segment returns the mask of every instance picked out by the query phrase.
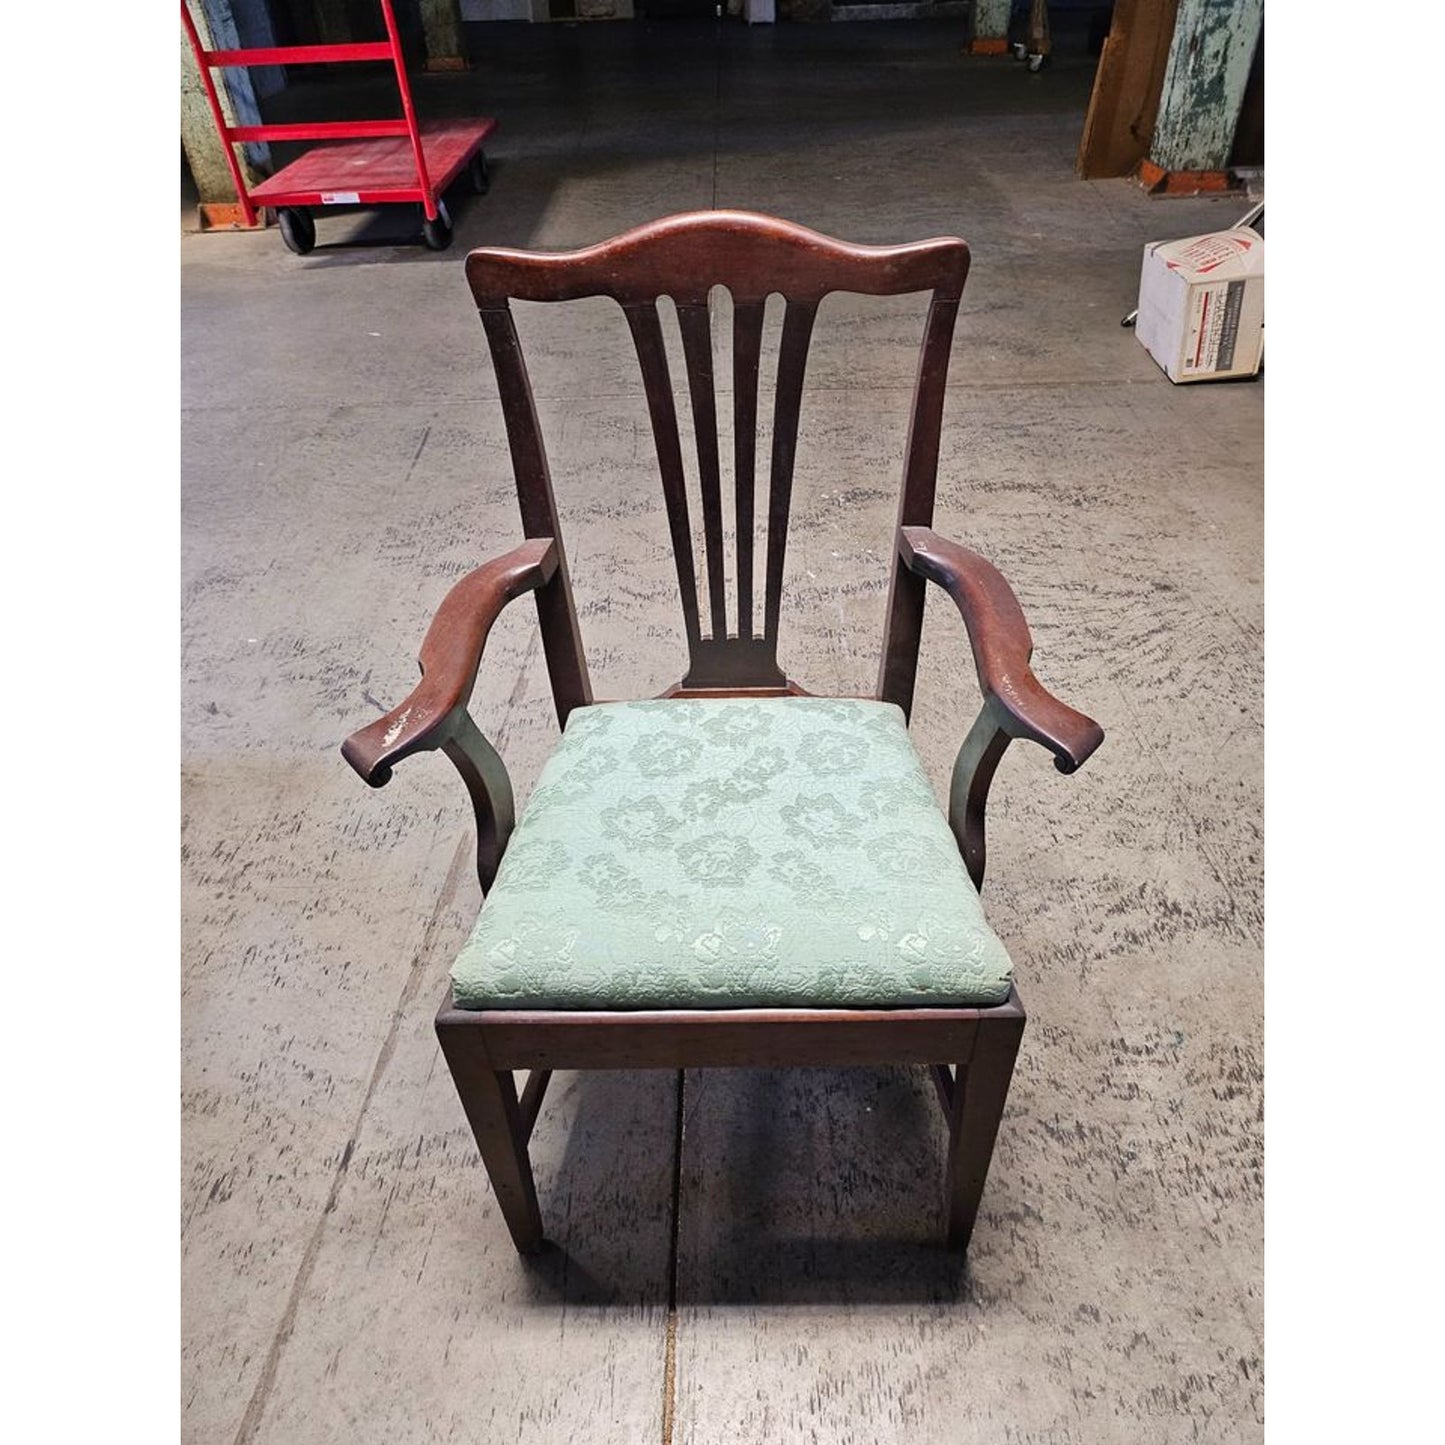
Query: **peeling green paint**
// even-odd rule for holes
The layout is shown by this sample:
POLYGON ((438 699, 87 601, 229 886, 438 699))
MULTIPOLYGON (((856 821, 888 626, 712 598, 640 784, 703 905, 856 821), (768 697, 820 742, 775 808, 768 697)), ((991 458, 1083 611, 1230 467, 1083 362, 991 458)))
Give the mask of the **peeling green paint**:
POLYGON ((461 24, 460 0, 418 0, 424 33, 427 56, 431 62, 459 58, 464 55, 461 24))
MULTIPOLYGON (((235 187, 225 162, 223 144, 217 132, 189 41, 181 28, 179 39, 181 54, 181 144, 203 203, 226 203, 236 201, 235 187)), ((258 124, 262 119, 245 70, 228 69, 213 72, 222 110, 228 124, 258 124)), ((191 15, 204 48, 235 48, 238 44, 229 8, 222 0, 204 5, 191 0, 191 15), (219 23, 210 12, 219 11, 219 23)), ((264 142, 236 148, 248 186, 258 182, 269 169, 270 153, 264 142)))
POLYGON ((1255 50, 1262 34, 1263 0, 1180 0, 1177 17, 1149 159, 1165 170, 1221 170, 1226 168, 1255 50))
POLYGON ((1007 36, 1013 0, 977 0, 973 8, 972 33, 975 38, 1002 38, 1007 36))

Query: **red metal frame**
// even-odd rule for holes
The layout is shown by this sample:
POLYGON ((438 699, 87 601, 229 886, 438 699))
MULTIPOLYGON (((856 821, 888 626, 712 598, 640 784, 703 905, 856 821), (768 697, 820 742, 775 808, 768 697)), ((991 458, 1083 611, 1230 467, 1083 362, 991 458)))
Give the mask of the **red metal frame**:
POLYGON ((181 14, 247 225, 256 225, 260 202, 271 207, 361 203, 420 202, 428 222, 439 215, 438 196, 467 163, 496 123, 489 119, 424 127, 418 124, 391 0, 379 0, 389 40, 377 42, 218 50, 204 49, 185 0, 181 0, 181 14), (405 118, 397 119, 227 126, 211 71, 221 67, 391 60, 405 118), (314 181, 326 168, 312 163, 315 151, 249 191, 233 148, 239 143, 275 140, 345 140, 359 141, 363 145, 333 148, 324 157, 347 165, 346 179, 341 185, 287 184, 289 179, 314 181), (397 184, 395 147, 364 148, 368 142, 408 138, 417 184, 397 184), (432 138, 440 169, 435 177, 428 165, 425 140, 432 138), (380 183, 366 185, 368 162, 375 157, 372 179, 380 183))

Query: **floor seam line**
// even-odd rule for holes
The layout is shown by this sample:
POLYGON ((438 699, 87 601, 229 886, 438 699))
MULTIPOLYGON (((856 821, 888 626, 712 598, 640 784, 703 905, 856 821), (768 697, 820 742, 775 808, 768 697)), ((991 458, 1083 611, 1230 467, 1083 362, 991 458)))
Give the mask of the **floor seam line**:
POLYGON ((316 1265, 327 1221, 335 1208, 374 1094, 393 1056, 401 1022, 420 987, 421 978, 441 916, 453 900, 465 871, 468 837, 464 834, 457 845, 443 886, 394 1007, 388 1029, 377 1054, 368 1084, 334 1173, 328 1196, 309 1238, 256 1385, 235 1436, 233 1445, 250 1445, 258 1433, 283 1354, 293 1332, 301 1300, 316 1265))
POLYGON ((679 1068, 677 1076, 677 1100, 674 1131, 674 1154, 671 1196, 672 1214, 669 1249, 667 1317, 665 1331, 662 1445, 673 1445, 676 1401, 677 1280, 680 1228, 681 1183, 684 1116, 685 1070, 679 1068))

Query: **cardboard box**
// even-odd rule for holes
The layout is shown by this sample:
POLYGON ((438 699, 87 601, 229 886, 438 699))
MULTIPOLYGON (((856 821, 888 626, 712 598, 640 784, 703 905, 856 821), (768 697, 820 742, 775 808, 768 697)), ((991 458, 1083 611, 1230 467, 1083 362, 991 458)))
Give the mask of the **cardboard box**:
POLYGON ((1262 364, 1264 325, 1264 239, 1248 226, 1170 242, 1149 243, 1144 250, 1135 335, 1174 383, 1253 376, 1262 364))

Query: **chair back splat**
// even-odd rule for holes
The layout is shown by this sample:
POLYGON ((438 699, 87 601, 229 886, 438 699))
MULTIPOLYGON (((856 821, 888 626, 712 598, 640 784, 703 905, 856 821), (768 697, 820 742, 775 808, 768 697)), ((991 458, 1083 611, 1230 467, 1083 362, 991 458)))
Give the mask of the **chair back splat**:
MULTIPOLYGON (((543 439, 509 301, 551 302, 607 295, 622 306, 639 361, 655 443, 685 622, 690 667, 675 692, 743 691, 763 695, 798 691, 777 664, 784 563, 804 379, 814 320, 822 298, 834 290, 877 296, 931 292, 912 406, 898 524, 927 527, 932 523, 944 394, 953 328, 970 258, 967 245, 955 237, 887 247, 852 245, 776 218, 738 211, 707 211, 664 218, 592 247, 550 254, 485 247, 468 255, 467 274, 495 364, 526 537, 554 537, 560 565, 536 599, 559 720, 591 697, 543 439), (723 502, 709 298, 714 286, 726 287, 733 300, 733 377, 737 632, 727 623, 723 502), (753 611, 759 369, 765 304, 777 292, 786 301, 778 360, 768 487, 761 631, 753 611), (665 295, 676 305, 693 419, 703 517, 703 557, 695 557, 678 421, 657 301, 665 295), (707 617, 700 614, 698 571, 706 573, 707 617)), ((914 687, 926 583, 893 559, 878 696, 909 711, 914 687)))

